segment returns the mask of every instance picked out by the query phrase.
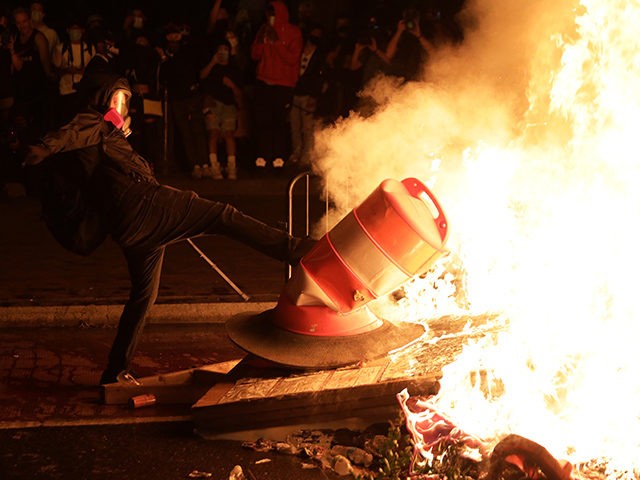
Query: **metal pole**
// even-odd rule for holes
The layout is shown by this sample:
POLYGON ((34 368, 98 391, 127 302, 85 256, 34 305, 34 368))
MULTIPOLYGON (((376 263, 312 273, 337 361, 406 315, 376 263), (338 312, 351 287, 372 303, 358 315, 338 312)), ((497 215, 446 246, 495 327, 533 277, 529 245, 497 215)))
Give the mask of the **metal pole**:
POLYGON ((204 254, 204 252, 197 247, 193 241, 190 238, 186 240, 198 254, 237 292, 246 302, 251 298, 243 292, 217 265, 204 254))
POLYGON ((169 126, 168 97, 167 88, 163 87, 162 93, 163 113, 163 133, 162 156, 162 170, 165 170, 165 174, 169 172, 168 159, 168 140, 169 126))
MULTIPOLYGON (((317 177, 319 176, 310 171, 306 171, 297 175, 291 179, 288 185, 288 232, 292 237, 294 234, 293 223, 293 199, 294 187, 300 179, 305 178, 305 235, 309 237, 311 228, 310 219, 310 182, 311 176, 317 177)), ((328 216, 329 208, 328 187, 326 183, 324 188, 325 204, 325 234, 328 230, 328 216)), ((291 265, 287 264, 285 275, 285 282, 291 277, 292 271, 291 265)))

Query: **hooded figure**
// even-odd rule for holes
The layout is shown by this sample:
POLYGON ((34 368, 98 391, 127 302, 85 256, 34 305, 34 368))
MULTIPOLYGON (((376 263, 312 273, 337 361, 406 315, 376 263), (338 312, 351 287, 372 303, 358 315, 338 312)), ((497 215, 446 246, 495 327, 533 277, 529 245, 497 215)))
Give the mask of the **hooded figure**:
MULTIPOLYGON (((269 226, 239 211, 231 205, 201 198, 195 192, 179 190, 159 184, 146 160, 133 150, 126 138, 128 107, 131 90, 125 79, 115 76, 94 93, 92 105, 64 126, 45 135, 37 145, 29 146, 24 165, 35 165, 50 157, 44 164, 55 170, 59 164, 74 165, 72 169, 61 169, 60 176, 79 171, 80 175, 69 175, 66 179, 76 190, 70 194, 62 192, 76 206, 57 218, 79 217, 79 226, 88 218, 98 224, 97 235, 80 249, 73 245, 63 245, 77 253, 89 254, 109 235, 119 245, 127 262, 131 285, 130 294, 119 321, 117 333, 109 355, 108 364, 101 377, 101 384, 116 382, 117 375, 129 368, 149 309, 156 300, 165 248, 170 243, 205 234, 224 234, 276 259, 296 263, 311 246, 313 242, 292 237, 286 232, 269 226)), ((75 222, 69 222, 69 231, 75 222)))
POLYGON ((271 85, 278 85, 290 87, 294 87, 298 78, 299 70, 299 62, 303 45, 302 34, 298 27, 289 23, 289 15, 286 5, 279 0, 275 0, 270 3, 267 10, 267 21, 258 32, 251 48, 251 53, 253 60, 257 61, 257 79, 271 85))
POLYGON ((289 15, 285 4, 279 0, 274 0, 268 6, 266 12, 266 20, 257 33, 251 48, 252 59, 257 61, 256 73, 257 79, 254 92, 254 110, 256 138, 256 151, 257 157, 255 163, 257 167, 265 167, 269 161, 276 168, 284 167, 284 158, 288 157, 288 147, 289 133, 287 109, 292 99, 294 87, 298 79, 300 59, 303 46, 302 35, 298 27, 289 23, 289 15))

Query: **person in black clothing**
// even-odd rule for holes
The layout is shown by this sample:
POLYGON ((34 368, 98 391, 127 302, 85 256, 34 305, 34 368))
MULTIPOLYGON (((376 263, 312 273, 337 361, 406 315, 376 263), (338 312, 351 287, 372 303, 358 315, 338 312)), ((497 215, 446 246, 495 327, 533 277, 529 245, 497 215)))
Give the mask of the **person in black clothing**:
POLYGON ((45 135, 38 144, 29 147, 25 160, 25 165, 35 165, 53 155, 45 164, 55 165, 62 161, 61 155, 67 152, 73 153, 84 165, 86 179, 81 187, 87 207, 98 217, 104 226, 81 252, 88 254, 109 234, 120 247, 127 262, 131 283, 130 296, 124 307, 106 367, 100 380, 101 384, 116 382, 119 373, 129 368, 149 309, 156 300, 165 248, 170 243, 205 234, 224 234, 276 259, 296 263, 313 244, 310 240, 292 237, 286 232, 269 226, 227 204, 201 198, 195 192, 179 190, 159 184, 146 161, 132 149, 122 130, 127 125, 128 101, 132 94, 126 78, 116 77, 95 94, 94 106, 81 112, 68 124, 45 135))
POLYGON ((202 98, 199 86, 199 69, 201 54, 180 26, 171 24, 166 27, 165 42, 162 52, 159 76, 161 85, 164 89, 167 100, 168 142, 168 152, 177 157, 176 151, 178 137, 181 142, 187 165, 194 177, 211 176, 209 165, 204 121, 202 110, 202 98))
POLYGON ((293 99, 291 104, 290 115, 291 142, 292 152, 288 160, 292 163, 300 163, 306 167, 310 166, 311 161, 310 157, 313 146, 313 137, 316 119, 315 114, 325 79, 325 55, 322 49, 323 31, 319 24, 308 24, 309 31, 301 54, 299 77, 294 88, 293 99))
MULTIPOLYGON (((130 82, 134 92, 131 102, 131 111, 132 121, 137 127, 134 131, 130 140, 136 150, 140 152, 154 167, 155 173, 160 176, 167 175, 167 166, 163 156, 163 144, 164 128, 161 94, 159 90, 159 77, 160 55, 156 49, 155 38, 151 31, 135 31, 136 37, 129 43, 122 46, 121 51, 122 63, 126 77, 130 82)), ((140 22, 135 20, 134 25, 140 22)))

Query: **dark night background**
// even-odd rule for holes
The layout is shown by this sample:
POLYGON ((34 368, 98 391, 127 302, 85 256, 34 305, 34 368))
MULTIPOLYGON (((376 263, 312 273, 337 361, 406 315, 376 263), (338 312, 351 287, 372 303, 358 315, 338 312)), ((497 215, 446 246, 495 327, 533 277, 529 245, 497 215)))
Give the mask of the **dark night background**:
MULTIPOLYGON (((181 2, 165 0, 43 0, 47 14, 45 21, 51 27, 63 30, 70 18, 85 18, 93 14, 100 14, 115 31, 119 30, 128 11, 134 8, 141 8, 155 27, 160 28, 170 22, 179 23, 188 22, 196 32, 205 28, 209 11, 213 4, 214 0, 185 0, 181 2)), ((394 25, 402 9, 409 6, 430 7, 440 12, 443 20, 450 20, 460 9, 465 0, 313 0, 316 20, 330 30, 337 15, 347 15, 353 18, 362 18, 374 14, 380 22, 390 22, 394 25)), ((228 9, 232 15, 242 8, 247 8, 252 22, 260 23, 267 0, 224 0, 221 5, 228 9)), ((28 6, 29 1, 19 1, 1 0, 0 4, 7 12, 18 6, 28 6)), ((290 12, 292 22, 296 20, 297 7, 305 0, 285 0, 290 12)))

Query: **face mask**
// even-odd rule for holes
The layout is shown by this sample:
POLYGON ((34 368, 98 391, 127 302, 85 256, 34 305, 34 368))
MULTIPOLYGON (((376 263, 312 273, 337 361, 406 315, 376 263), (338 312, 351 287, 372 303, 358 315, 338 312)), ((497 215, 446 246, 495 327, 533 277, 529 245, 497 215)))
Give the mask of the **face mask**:
POLYGON ((72 42, 78 42, 81 40, 82 36, 82 30, 76 29, 71 29, 69 32, 69 37, 72 42))
POLYGON ((41 22, 44 16, 42 12, 38 10, 35 10, 31 11, 31 20, 37 23, 41 22))

